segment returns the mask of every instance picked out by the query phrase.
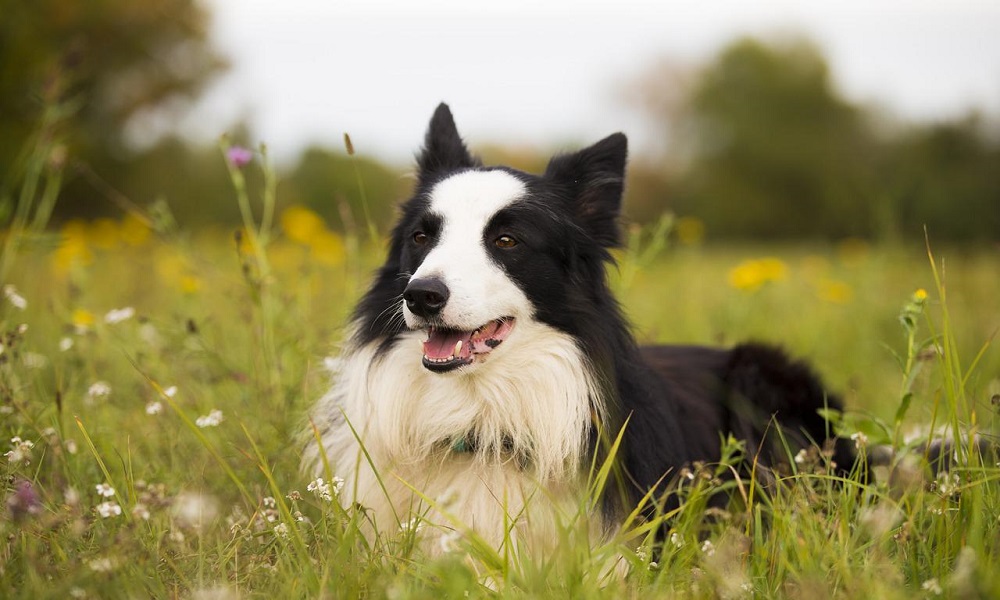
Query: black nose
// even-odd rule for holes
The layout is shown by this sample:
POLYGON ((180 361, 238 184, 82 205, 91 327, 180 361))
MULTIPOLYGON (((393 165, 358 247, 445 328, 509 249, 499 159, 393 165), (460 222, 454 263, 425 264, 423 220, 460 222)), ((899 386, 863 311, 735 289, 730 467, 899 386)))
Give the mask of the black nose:
POLYGON ((442 280, 433 278, 423 278, 410 281, 403 294, 404 301, 411 312, 425 318, 436 316, 444 307, 449 297, 449 290, 442 280))

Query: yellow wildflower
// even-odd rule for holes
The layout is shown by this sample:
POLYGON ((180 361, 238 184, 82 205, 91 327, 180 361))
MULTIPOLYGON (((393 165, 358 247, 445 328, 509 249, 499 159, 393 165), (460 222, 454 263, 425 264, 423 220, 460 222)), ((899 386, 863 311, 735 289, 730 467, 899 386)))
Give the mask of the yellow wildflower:
POLYGON ((92 327, 96 320, 94 314, 87 310, 82 308, 78 308, 73 311, 71 318, 72 323, 77 331, 87 331, 92 327))
POLYGON ((830 279, 822 279, 817 285, 817 295, 823 300, 836 304, 848 304, 853 298, 853 290, 850 285, 842 281, 830 279))
POLYGON ((326 226, 322 218, 312 210, 299 205, 293 205, 283 211, 280 218, 281 228, 287 238, 295 242, 305 245, 310 245, 313 239, 326 231, 326 226))
POLYGON ((141 246, 149 240, 151 230, 145 221, 132 213, 128 213, 123 218, 119 226, 120 237, 123 242, 130 246, 141 246))
POLYGON ((53 269, 62 276, 75 267, 86 266, 92 263, 93 257, 87 241, 86 224, 78 220, 73 220, 68 222, 61 228, 60 233, 61 240, 59 246, 51 257, 53 269))
POLYGON ((330 231, 323 230, 312 237, 309 243, 310 250, 313 257, 320 262, 332 266, 336 266, 342 264, 346 255, 346 251, 345 246, 340 236, 330 231))
POLYGON ((729 284, 736 289, 749 292, 755 291, 768 282, 783 280, 787 277, 787 265, 778 258, 766 257, 766 258, 746 260, 730 270, 728 277, 729 284))
POLYGON ((119 245, 121 238, 118 223, 112 219, 108 218, 100 218, 93 221, 87 228, 86 232, 89 243, 95 247, 106 250, 113 249, 119 245))
POLYGON ((695 245, 699 243, 703 240, 705 233, 705 227, 703 222, 699 219, 695 217, 682 217, 677 220, 675 227, 679 242, 683 245, 695 245))

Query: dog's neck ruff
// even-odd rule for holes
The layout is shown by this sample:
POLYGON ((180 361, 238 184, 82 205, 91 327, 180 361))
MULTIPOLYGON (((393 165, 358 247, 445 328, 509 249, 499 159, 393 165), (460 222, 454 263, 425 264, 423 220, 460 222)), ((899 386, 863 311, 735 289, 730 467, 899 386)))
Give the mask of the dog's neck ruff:
MULTIPOLYGON (((453 373, 437 374, 421 365, 423 331, 403 332, 388 348, 377 342, 346 348, 334 386, 317 408, 326 415, 342 415, 337 426, 323 436, 323 449, 331 461, 354 464, 359 441, 379 468, 413 468, 420 464, 442 460, 441 450, 454 457, 467 457, 481 465, 515 464, 519 470, 528 469, 541 482, 575 477, 588 450, 593 413, 604 414, 593 371, 574 339, 543 324, 528 320, 518 326, 511 338, 485 361, 453 373)), ((320 454, 310 452, 313 464, 321 466, 320 454)))

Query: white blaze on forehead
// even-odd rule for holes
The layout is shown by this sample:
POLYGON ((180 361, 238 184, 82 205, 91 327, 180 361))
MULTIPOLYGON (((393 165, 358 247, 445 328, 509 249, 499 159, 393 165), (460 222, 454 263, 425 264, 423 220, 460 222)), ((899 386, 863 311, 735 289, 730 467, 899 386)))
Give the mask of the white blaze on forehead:
POLYGON ((445 230, 452 224, 463 226, 467 229, 474 226, 480 233, 490 218, 500 209, 514 202, 524 194, 526 190, 523 182, 506 171, 468 171, 450 177, 435 185, 431 193, 431 210, 444 218, 445 230))
MULTIPOLYGON (((443 321, 451 327, 469 330, 477 328, 491 320, 506 316, 525 317, 532 313, 530 303, 519 288, 489 256, 483 240, 484 229, 494 215, 503 208, 517 202, 527 191, 524 182, 504 171, 468 171, 450 177, 435 185, 430 193, 430 210, 443 220, 436 244, 410 279, 440 277, 449 289, 450 297, 441 315, 443 321)), ((408 310, 403 310, 408 323, 413 327, 415 322, 408 310)))

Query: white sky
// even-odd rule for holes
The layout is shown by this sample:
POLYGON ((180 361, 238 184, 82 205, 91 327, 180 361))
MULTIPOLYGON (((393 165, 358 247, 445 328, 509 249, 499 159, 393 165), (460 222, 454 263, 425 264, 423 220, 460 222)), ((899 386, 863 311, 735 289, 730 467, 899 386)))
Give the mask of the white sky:
POLYGON ((462 133, 473 147, 493 142, 552 147, 588 143, 614 131, 625 130, 638 150, 659 145, 642 113, 623 99, 623 87, 664 57, 694 64, 705 61, 737 35, 801 32, 820 44, 840 88, 853 101, 881 104, 905 119, 945 119, 977 106, 994 115, 1000 113, 1000 2, 965 0, 840 0, 836 2, 773 0, 608 1, 442 0, 427 2, 376 0, 204 0, 214 13, 214 39, 234 65, 186 121, 185 129, 212 140, 228 125, 243 116, 280 159, 292 159, 303 146, 315 142, 340 148, 343 132, 349 132, 357 150, 403 164, 412 159, 434 107, 443 100, 450 104, 462 133))

